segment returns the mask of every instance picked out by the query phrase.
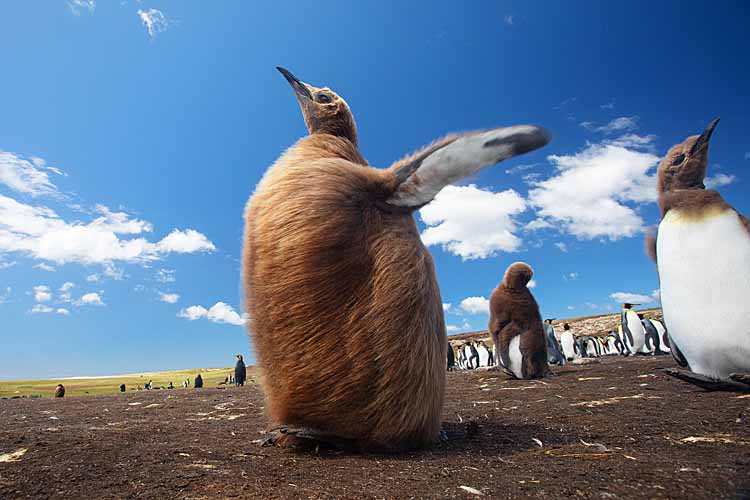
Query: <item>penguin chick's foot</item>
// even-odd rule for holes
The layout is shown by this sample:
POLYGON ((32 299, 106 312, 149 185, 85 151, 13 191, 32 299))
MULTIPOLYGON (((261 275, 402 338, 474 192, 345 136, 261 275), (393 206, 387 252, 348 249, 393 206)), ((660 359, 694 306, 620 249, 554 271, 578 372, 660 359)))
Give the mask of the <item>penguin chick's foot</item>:
POLYGON ((668 368, 663 370, 667 374, 681 380, 700 387, 708 391, 735 391, 746 390, 750 391, 750 375, 746 374, 734 374, 730 375, 731 381, 726 381, 715 379, 696 373, 688 371, 668 368), (745 382, 742 381, 744 378, 745 382))
POLYGON ((349 452, 360 452, 359 448, 353 440, 344 438, 311 428, 282 425, 270 430, 271 435, 260 442, 264 446, 273 446, 296 449, 302 451, 317 451, 322 448, 325 449, 332 449, 349 452))

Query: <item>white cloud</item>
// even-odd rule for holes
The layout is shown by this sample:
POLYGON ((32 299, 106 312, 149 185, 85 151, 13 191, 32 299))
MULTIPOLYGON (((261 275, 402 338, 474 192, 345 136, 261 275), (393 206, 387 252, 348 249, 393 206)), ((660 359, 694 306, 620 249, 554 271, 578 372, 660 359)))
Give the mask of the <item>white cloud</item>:
POLYGON ((78 306, 87 305, 94 305, 101 306, 105 305, 99 293, 93 292, 84 294, 78 301, 74 304, 78 306))
POLYGON ((70 313, 68 309, 64 308, 59 308, 54 311, 58 314, 67 316, 71 314, 70 313))
POLYGON ((71 290, 75 285, 71 282, 66 282, 59 288, 60 294, 60 300, 64 302, 71 302, 71 290))
POLYGON ((33 286, 34 294, 34 298, 36 302, 46 302, 51 300, 52 295, 49 286, 43 285, 33 286))
POLYGON ((722 173, 719 173, 713 176, 706 177, 704 181, 705 187, 708 189, 717 189, 717 188, 732 184, 736 181, 736 176, 722 173))
POLYGON ((640 294, 624 292, 616 292, 609 295, 616 303, 647 304, 653 302, 653 298, 649 296, 640 294))
POLYGON ((165 31, 175 23, 175 22, 169 19, 160 11, 154 8, 150 8, 145 10, 138 10, 137 13, 143 26, 147 29, 149 36, 153 39, 156 35, 165 31))
POLYGON ((750 152, 746 152, 744 155, 744 159, 746 160, 750 159, 750 152))
POLYGON ((577 272, 571 272, 563 275, 563 279, 566 281, 572 281, 577 279, 579 275, 577 272))
POLYGON ((95 273, 96 274, 93 274, 86 276, 85 280, 88 282, 99 282, 101 278, 100 275, 95 273))
POLYGON ((573 311, 577 308, 576 307, 571 305, 570 305, 566 307, 568 308, 566 309, 573 311))
POLYGON ((514 216, 526 211, 526 204, 521 196, 512 189, 497 193, 470 185, 466 186, 446 186, 432 202, 419 211, 422 220, 428 226, 421 235, 424 243, 429 246, 440 244, 443 249, 459 256, 464 260, 481 259, 496 255, 499 251, 510 252, 516 251, 521 245, 521 240, 513 234, 517 226, 514 216))
POLYGON ((540 163, 533 163, 531 164, 522 164, 511 167, 505 170, 505 173, 510 175, 526 171, 540 166, 540 163))
POLYGON ((590 309, 594 310, 599 309, 600 306, 596 304, 588 302, 586 302, 585 305, 590 309))
POLYGON ((0 251, 21 253, 37 259, 63 264, 73 262, 84 264, 100 264, 111 265, 116 261, 144 264, 158 260, 171 253, 213 252, 216 248, 204 235, 194 230, 174 230, 160 241, 153 243, 142 237, 122 239, 121 235, 132 235, 153 230, 150 223, 133 218, 122 212, 114 213, 100 205, 97 209, 102 215, 88 223, 65 221, 48 207, 27 205, 0 194, 0 251))
POLYGON ((459 307, 464 311, 470 314, 489 314, 489 300, 482 296, 474 296, 463 299, 460 303, 459 307))
POLYGON ((553 244, 562 252, 566 252, 568 251, 567 246, 564 242, 557 242, 553 244))
POLYGON ((159 300, 166 303, 175 304, 179 299, 180 295, 176 293, 165 293, 159 292, 159 300))
POLYGON ((656 136, 652 134, 645 135, 641 135, 633 133, 629 133, 612 139, 605 140, 603 144, 607 144, 623 148, 630 149, 643 150, 653 152, 655 148, 654 143, 656 136))
POLYGON ((73 13, 79 15, 81 10, 88 10, 89 13, 93 13, 95 9, 96 4, 95 0, 71 0, 68 2, 68 6, 73 13))
POLYGON ((537 286, 537 282, 533 279, 531 279, 527 284, 527 288, 529 288, 531 289, 536 287, 537 286))
POLYGON ((446 325, 446 329, 448 333, 452 333, 460 331, 461 329, 460 327, 453 325, 446 325))
POLYGON ((171 269, 158 269, 156 276, 156 280, 161 283, 170 283, 176 281, 174 276, 175 270, 171 269))
POLYGON ((17 265, 17 261, 5 261, 1 259, 0 260, 0 270, 9 268, 14 266, 17 265))
POLYGON ((571 155, 552 155, 547 158, 556 166, 556 173, 548 179, 534 183, 534 188, 529 191, 528 203, 537 208, 537 223, 529 229, 536 229, 545 226, 542 222, 553 223, 560 230, 571 234, 581 239, 591 239, 604 237, 615 240, 636 235, 643 230, 644 221, 630 204, 656 201, 656 177, 648 174, 656 165, 659 159, 656 155, 606 143, 590 144, 581 152, 571 155))
POLYGON ((608 109, 610 110, 614 109, 616 100, 613 98, 610 102, 600 105, 600 108, 603 109, 608 109))
POLYGON ((541 218, 537 218, 530 222, 525 225, 523 229, 530 231, 552 228, 555 227, 551 223, 541 218))
POLYGON ((34 196, 58 194, 57 187, 51 182, 47 173, 42 169, 45 165, 44 161, 38 158, 30 159, 26 159, 13 153, 4 151, 0 151, 0 183, 4 184, 14 191, 28 195, 34 196))
POLYGON ((651 296, 655 302, 659 303, 661 302, 660 289, 656 289, 652 291, 651 296))
POLYGON ((7 301, 7 300, 10 296, 12 291, 12 287, 8 286, 2 291, 0 291, 0 304, 2 304, 7 301))
POLYGON ((54 310, 53 308, 43 304, 35 304, 28 312, 32 314, 49 313, 53 312, 54 310))
POLYGON ((515 17, 512 15, 506 15, 505 14, 504 19, 505 24, 510 25, 514 25, 514 21, 515 17))
POLYGON ((450 311, 452 303, 443 303, 442 305, 444 313, 450 311))
POLYGON ((54 272, 56 271, 55 267, 52 266, 45 263, 40 263, 35 265, 34 264, 33 268, 49 272, 54 272))
POLYGON ((209 320, 216 323, 226 323, 240 326, 245 324, 247 320, 247 315, 240 315, 230 306, 223 302, 216 302, 211 308, 207 309, 200 305, 196 305, 185 308, 178 312, 177 316, 183 318, 193 321, 204 317, 209 320))
POLYGON ((123 279, 124 275, 124 269, 118 268, 113 264, 108 262, 104 264, 103 275, 112 279, 112 280, 119 281, 123 279))
POLYGON ((622 116, 624 117, 619 117, 612 120, 608 123, 598 127, 594 122, 586 121, 581 123, 580 125, 590 131, 601 132, 607 134, 618 132, 630 131, 635 129, 638 127, 637 122, 638 118, 636 116, 628 117, 622 116))

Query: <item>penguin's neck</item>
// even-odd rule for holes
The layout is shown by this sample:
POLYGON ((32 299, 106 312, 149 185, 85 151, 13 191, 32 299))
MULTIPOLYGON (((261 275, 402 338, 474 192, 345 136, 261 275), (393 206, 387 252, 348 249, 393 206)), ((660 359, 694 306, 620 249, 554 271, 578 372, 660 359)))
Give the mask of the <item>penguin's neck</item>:
POLYGON ((713 211, 721 211, 732 208, 721 196, 717 191, 704 189, 679 189, 660 193, 658 199, 662 217, 663 218, 669 210, 677 210, 689 217, 700 217, 713 211))
POLYGON ((328 158, 334 158, 343 159, 358 164, 367 165, 367 162, 362 155, 356 145, 346 138, 329 134, 319 133, 314 133, 303 138, 298 141, 294 148, 296 154, 302 155, 302 160, 328 158))

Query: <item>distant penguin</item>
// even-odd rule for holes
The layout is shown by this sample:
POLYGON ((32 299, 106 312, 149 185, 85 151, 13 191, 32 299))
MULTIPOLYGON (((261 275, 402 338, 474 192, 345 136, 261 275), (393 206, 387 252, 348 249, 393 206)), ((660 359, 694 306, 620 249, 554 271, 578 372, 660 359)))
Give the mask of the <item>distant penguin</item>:
POLYGON ((195 377, 194 384, 194 388, 202 388, 203 386, 203 380, 201 374, 199 374, 195 377))
POLYGON ((657 193, 662 218, 652 252, 655 256, 660 282, 661 301, 665 324, 669 331, 670 349, 675 360, 690 371, 673 370, 669 373, 683 380, 710 390, 750 390, 750 309, 747 302, 750 295, 750 221, 727 203, 717 191, 706 189, 704 182, 707 171, 709 141, 718 122, 718 117, 698 136, 692 136, 671 148, 658 168, 657 193))
POLYGON ((560 342, 562 347, 563 353, 567 361, 571 361, 575 360, 578 356, 578 351, 575 337, 570 329, 570 325, 567 323, 565 323, 563 328, 564 330, 561 336, 560 342))
POLYGON ((496 357, 508 373, 519 379, 541 378, 550 374, 547 358, 547 343, 538 304, 527 285, 533 274, 532 268, 527 263, 517 262, 508 266, 502 281, 493 291, 490 301, 490 317, 489 328, 496 350, 496 357))
POLYGON ((465 352, 463 346, 459 346, 457 349, 458 355, 458 365, 459 369, 464 370, 468 369, 467 364, 467 360, 465 352))
POLYGON ((548 359, 548 364, 556 364, 561 366, 565 364, 565 357, 562 352, 560 345, 557 340, 552 323, 553 319, 544 319, 544 326, 547 343, 548 359))
POLYGON ((124 384, 120 384, 119 389, 120 392, 126 392, 126 385, 124 384))
POLYGON ((645 334, 645 340, 644 345, 641 351, 643 353, 654 355, 661 354, 660 346, 661 342, 659 333, 655 326, 649 318, 642 318, 641 322, 644 328, 645 334))
POLYGON ((600 355, 599 351, 598 342, 594 337, 590 336, 585 336, 582 340, 583 345, 585 353, 584 357, 594 358, 600 355))
POLYGON ((475 347, 478 353, 479 359, 479 367, 486 367, 490 366, 490 354, 489 350, 483 341, 478 341, 475 347))
POLYGON ((244 386, 247 377, 246 368, 243 357, 240 353, 236 355, 237 360, 234 371, 234 383, 236 387, 244 386))
POLYGON ((607 336, 607 340, 608 354, 613 355, 620 354, 622 351, 622 343, 615 332, 610 331, 607 336))
POLYGON ((617 325, 618 332, 617 330, 617 335, 619 342, 620 351, 620 355, 627 356, 631 354, 629 347, 625 340, 625 335, 621 324, 617 325))
POLYGON ((447 371, 453 371, 455 367, 456 362, 455 355, 452 345, 448 341, 447 346, 447 371))
POLYGON ((468 341, 465 346, 465 351, 467 359, 467 362, 469 369, 474 369, 479 367, 479 355, 477 350, 474 346, 472 341, 468 341))
POLYGON ((65 388, 62 384, 58 384, 55 388, 54 393, 54 397, 56 398, 60 398, 64 397, 65 393, 65 388))
POLYGON ((651 323, 653 324, 657 331, 659 336, 660 344, 659 348, 665 355, 671 352, 668 333, 663 324, 659 321, 655 319, 650 319, 651 323))
POLYGON ((640 304, 623 303, 621 314, 621 322, 623 333, 624 341, 630 353, 635 354, 639 353, 642 349, 645 343, 645 330, 636 312, 631 308, 640 304))

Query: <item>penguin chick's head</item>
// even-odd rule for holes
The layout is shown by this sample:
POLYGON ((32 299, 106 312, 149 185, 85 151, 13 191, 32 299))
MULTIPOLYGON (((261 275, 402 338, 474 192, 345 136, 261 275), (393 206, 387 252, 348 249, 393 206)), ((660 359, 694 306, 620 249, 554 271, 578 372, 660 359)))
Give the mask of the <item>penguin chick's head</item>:
POLYGON ((716 117, 700 135, 690 136, 681 143, 672 147, 662 161, 658 169, 658 192, 662 193, 680 189, 705 189, 704 181, 708 164, 708 144, 714 130, 720 119, 716 117))
POLYGON ((315 87, 300 80, 285 68, 277 67, 292 87, 300 104, 306 126, 310 134, 329 134, 347 139, 355 145, 357 144, 357 134, 355 121, 346 101, 330 89, 326 87, 322 88, 315 87))
POLYGON ((533 274, 532 268, 527 264, 523 262, 515 262, 508 267, 503 278, 503 284, 506 288, 517 289, 522 289, 526 287, 533 274))

